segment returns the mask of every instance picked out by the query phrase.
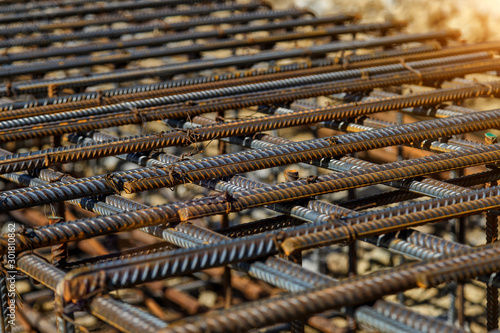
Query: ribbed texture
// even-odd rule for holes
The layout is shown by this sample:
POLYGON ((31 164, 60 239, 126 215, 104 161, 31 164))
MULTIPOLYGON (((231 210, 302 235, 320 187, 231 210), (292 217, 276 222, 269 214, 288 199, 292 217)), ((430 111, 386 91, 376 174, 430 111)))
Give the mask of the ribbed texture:
MULTIPOLYGON (((380 297, 416 287, 417 283, 417 276, 436 271, 443 267, 452 266, 464 273, 459 277, 462 279, 475 276, 478 272, 467 267, 472 263, 480 263, 491 258, 496 260, 496 265, 484 265, 480 271, 486 274, 499 270, 500 260, 500 247, 495 246, 487 248, 479 248, 471 253, 458 255, 448 258, 438 259, 383 271, 347 280, 326 288, 320 288, 242 305, 236 306, 228 310, 211 311, 210 315, 192 317, 188 319, 175 322, 161 332, 191 333, 198 332, 233 332, 239 330, 246 330, 253 327, 260 327, 275 323, 284 322, 337 307, 362 304, 380 297)), ((453 275, 444 275, 441 279, 445 281, 454 278, 453 275)))

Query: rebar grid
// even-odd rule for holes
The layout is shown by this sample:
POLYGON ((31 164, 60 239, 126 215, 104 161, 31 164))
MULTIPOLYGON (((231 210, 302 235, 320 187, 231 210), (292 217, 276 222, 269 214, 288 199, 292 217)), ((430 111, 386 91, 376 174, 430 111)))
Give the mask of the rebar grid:
POLYGON ((495 137, 500 124, 500 110, 493 106, 479 112, 473 107, 478 98, 494 103, 500 92, 500 42, 462 44, 456 31, 405 34, 405 21, 359 22, 360 16, 345 12, 323 17, 303 9, 274 10, 266 1, 138 0, 91 1, 67 0, 31 2, 11 0, 0 3, 1 64, 0 103, 0 216, 3 234, 0 239, 3 268, 0 274, 1 332, 105 332, 112 328, 124 332, 228 332, 289 330, 293 332, 462 332, 498 328, 498 296, 500 261, 498 230, 500 145, 495 137), (484 314, 477 318, 467 312, 472 299, 457 296, 464 286, 482 289, 484 314), (434 299, 412 299, 416 288, 436 288, 434 299), (422 302, 436 314, 428 317, 407 305, 422 302), (449 288, 449 307, 436 304, 449 288), (397 293, 411 301, 394 304, 397 293), (391 259, 377 266, 371 263, 389 255, 391 259))

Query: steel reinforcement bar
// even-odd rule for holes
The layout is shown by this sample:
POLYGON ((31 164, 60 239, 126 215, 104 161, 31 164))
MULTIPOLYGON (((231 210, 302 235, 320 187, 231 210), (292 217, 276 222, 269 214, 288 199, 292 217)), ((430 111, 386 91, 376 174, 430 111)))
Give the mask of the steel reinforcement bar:
MULTIPOLYGON (((500 111, 489 111, 454 118, 434 120, 420 123, 396 127, 398 135, 391 129, 382 129, 375 131, 348 135, 334 138, 338 143, 332 145, 332 141, 320 139, 303 143, 297 143, 242 153, 232 154, 215 158, 207 158, 197 161, 178 162, 167 168, 150 167, 143 170, 119 172, 107 177, 101 176, 50 185, 29 191, 39 191, 30 196, 26 190, 21 196, 3 192, 2 209, 17 209, 52 202, 58 197, 66 200, 80 197, 114 192, 118 190, 122 190, 124 185, 126 190, 160 187, 167 185, 173 186, 188 181, 195 181, 194 176, 205 179, 222 176, 221 172, 228 175, 244 171, 258 170, 273 165, 283 165, 342 155, 348 152, 360 151, 375 147, 391 146, 407 142, 417 141, 473 131, 479 128, 487 129, 496 126, 497 118, 500 111), (143 183, 133 182, 138 179, 151 178, 143 183), (346 142, 341 142, 343 137, 347 138, 346 142), (43 191, 47 191, 45 195, 39 196, 43 191), (62 190, 65 194, 61 198, 62 190)), ((20 156, 12 155, 4 157, 0 166, 3 173, 37 168, 47 165, 45 155, 38 163, 29 153, 20 156)), ((101 144, 106 150, 113 141, 107 141, 101 144)), ((120 155, 128 151, 119 151, 111 155, 120 155)), ((85 147, 94 147, 98 145, 79 145, 85 147)), ((454 154, 467 154, 462 151, 454 154)), ((485 147, 477 149, 494 149, 485 147)), ((82 152, 74 151, 81 156, 82 152)))
POLYGON ((409 62, 405 65, 397 64, 349 70, 338 71, 339 66, 322 66, 313 70, 297 71, 289 71, 275 75, 259 76, 257 80, 253 77, 231 80, 234 86, 228 87, 223 81, 197 85, 191 85, 158 90, 150 94, 138 93, 131 95, 111 97, 112 103, 108 103, 104 101, 84 101, 11 110, 5 110, 0 117, 0 128, 4 129, 34 124, 72 119, 112 113, 129 112, 134 108, 144 108, 156 106, 184 102, 193 102, 199 100, 205 100, 212 97, 226 97, 238 95, 245 93, 267 92, 274 90, 302 86, 308 86, 327 82, 345 80, 400 72, 406 70, 406 66, 416 69, 421 69, 444 65, 457 65, 467 62, 492 58, 491 54, 484 52, 480 52, 463 55, 409 62), (63 112, 65 109, 82 108, 83 106, 87 109, 63 112), (100 105, 113 104, 112 106, 100 106, 88 109, 96 103, 100 105))
POLYGON ((35 80, 22 83, 13 83, 0 86, 0 94, 4 96, 15 95, 25 93, 47 92, 49 87, 66 88, 71 88, 82 87, 109 82, 118 82, 154 76, 159 76, 168 77, 177 74, 199 71, 204 69, 246 65, 253 64, 264 61, 268 61, 287 58, 308 57, 318 56, 333 52, 338 52, 360 48, 371 48, 394 45, 413 42, 418 42, 458 37, 457 32, 448 32, 444 31, 424 34, 402 35, 383 37, 366 41, 339 42, 313 46, 308 48, 300 48, 291 50, 277 51, 266 51, 253 55, 247 55, 221 59, 196 61, 143 69, 123 70, 119 70, 108 73, 98 74, 85 77, 75 77, 62 79, 44 80, 35 80))

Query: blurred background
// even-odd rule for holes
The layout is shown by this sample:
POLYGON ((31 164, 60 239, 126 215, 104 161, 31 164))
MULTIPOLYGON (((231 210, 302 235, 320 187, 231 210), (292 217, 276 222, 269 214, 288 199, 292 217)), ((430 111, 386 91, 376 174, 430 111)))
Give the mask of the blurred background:
POLYGON ((392 18, 408 21, 407 32, 412 33, 443 29, 458 29, 462 34, 462 39, 468 42, 478 42, 490 40, 500 40, 500 31, 498 24, 500 17, 500 0, 484 0, 478 1, 466 0, 337 0, 269 0, 277 8, 284 8, 293 6, 310 9, 317 14, 327 14, 337 12, 359 13, 363 16, 361 22, 383 21, 392 18))

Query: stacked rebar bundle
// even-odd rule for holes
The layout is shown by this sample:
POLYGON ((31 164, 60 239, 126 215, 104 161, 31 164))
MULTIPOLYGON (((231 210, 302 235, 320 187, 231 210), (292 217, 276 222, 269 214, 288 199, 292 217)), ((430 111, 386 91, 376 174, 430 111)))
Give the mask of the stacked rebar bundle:
POLYGON ((495 107, 500 91, 500 42, 462 43, 455 31, 404 33, 405 22, 364 22, 360 16, 340 13, 322 17, 303 9, 276 10, 263 1, 147 0, 59 0, 43 1, 5 0, 0 3, 0 174, 1 178, 0 207, 2 269, 0 273, 1 332, 248 332, 461 332, 498 330, 500 247, 497 242, 500 201, 500 148, 495 131, 500 127, 500 110, 495 107), (475 288, 484 297, 475 304, 466 288, 475 288), (417 298, 418 290, 430 291, 435 299, 417 298), (389 259, 381 265, 372 265, 379 257, 389 259), (472 305, 482 310, 478 315, 471 314, 472 305))

